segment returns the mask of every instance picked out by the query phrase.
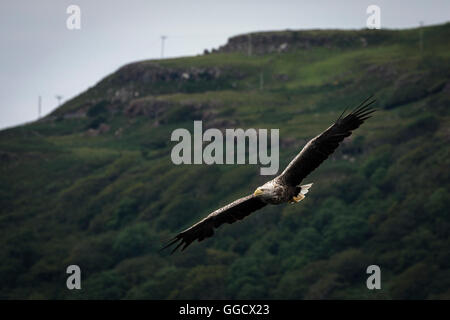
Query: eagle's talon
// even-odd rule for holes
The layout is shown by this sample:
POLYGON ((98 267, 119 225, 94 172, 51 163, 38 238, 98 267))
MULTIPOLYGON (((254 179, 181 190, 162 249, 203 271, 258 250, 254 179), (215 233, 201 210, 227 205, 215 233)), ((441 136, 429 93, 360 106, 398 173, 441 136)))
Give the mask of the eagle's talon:
POLYGON ((294 196, 291 201, 291 203, 297 203, 304 199, 306 197, 302 194, 297 195, 299 196, 294 196))

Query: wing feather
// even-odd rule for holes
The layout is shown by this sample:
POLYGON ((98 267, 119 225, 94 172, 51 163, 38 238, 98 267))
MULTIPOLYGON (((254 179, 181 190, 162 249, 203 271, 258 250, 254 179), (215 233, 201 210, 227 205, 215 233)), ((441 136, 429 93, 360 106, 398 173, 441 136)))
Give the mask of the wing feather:
POLYGON ((182 245, 181 251, 187 248, 195 240, 201 241, 212 236, 214 233, 214 229, 225 223, 229 223, 230 224, 242 219, 249 215, 253 212, 260 209, 267 204, 262 201, 253 195, 249 195, 239 199, 213 212, 206 217, 187 229, 181 232, 168 242, 166 246, 161 249, 164 249, 173 245, 177 244, 171 253, 173 254, 182 245))
POLYGON ((376 100, 371 100, 372 96, 370 96, 354 109, 354 110, 344 117, 345 110, 333 125, 317 136, 309 141, 301 151, 288 165, 278 178, 284 183, 293 186, 299 185, 301 181, 331 155, 343 140, 347 137, 351 135, 352 131, 356 129, 366 120, 367 120, 374 111, 371 106, 376 100))

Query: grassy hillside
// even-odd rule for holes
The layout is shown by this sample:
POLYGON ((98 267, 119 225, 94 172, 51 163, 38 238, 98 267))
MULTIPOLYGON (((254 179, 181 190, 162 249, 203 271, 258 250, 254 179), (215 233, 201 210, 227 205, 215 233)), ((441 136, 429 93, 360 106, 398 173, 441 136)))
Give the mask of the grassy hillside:
POLYGON ((157 299, 264 298, 323 299, 327 298, 398 299, 450 298, 450 186, 449 182, 450 96, 450 24, 423 28, 424 50, 419 49, 419 30, 383 31, 314 31, 310 36, 328 37, 337 43, 349 33, 369 39, 365 45, 323 46, 250 56, 237 52, 220 52, 201 56, 133 63, 123 67, 40 121, 0 132, 0 298, 104 299, 153 298, 157 299), (355 105, 372 93, 376 95, 380 110, 339 148, 335 154, 304 181, 315 183, 307 198, 299 204, 268 207, 238 223, 221 227, 213 238, 194 244, 181 254, 172 255, 158 252, 162 242, 216 208, 252 191, 269 177, 260 176, 258 165, 173 165, 169 157, 174 143, 169 140, 174 128, 193 129, 193 120, 203 120, 204 127, 231 128, 280 128, 280 170, 294 157, 306 141, 329 126, 345 107, 355 105), (82 272, 82 291, 66 290, 66 267, 72 264, 80 265, 82 272), (382 289, 371 291, 366 288, 366 267, 373 264, 380 265, 382 273, 382 289))

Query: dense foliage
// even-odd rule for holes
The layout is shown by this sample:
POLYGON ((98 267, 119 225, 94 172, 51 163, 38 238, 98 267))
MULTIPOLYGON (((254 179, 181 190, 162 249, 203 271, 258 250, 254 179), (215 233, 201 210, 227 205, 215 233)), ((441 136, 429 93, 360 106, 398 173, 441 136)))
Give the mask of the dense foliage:
POLYGON ((382 37, 366 46, 339 48, 313 48, 283 53, 248 56, 236 53, 219 53, 187 58, 139 62, 122 68, 42 120, 0 132, 0 298, 158 299, 265 298, 320 299, 331 298, 398 299, 450 298, 450 186, 449 182, 450 24, 423 29, 424 51, 419 51, 419 29, 391 32, 385 42, 382 37), (193 120, 203 120, 204 127, 235 128, 280 128, 280 164, 283 168, 309 139, 329 126, 345 107, 353 105, 374 92, 380 110, 338 149, 336 153, 303 182, 315 182, 306 199, 299 204, 267 207, 238 223, 221 227, 213 238, 194 244, 183 253, 169 256, 167 252, 159 252, 162 242, 216 208, 252 191, 269 177, 260 177, 258 165, 174 165, 170 159, 170 134, 176 128, 193 129, 193 120), (66 267, 72 264, 80 265, 82 272, 82 290, 69 291, 66 287, 66 267), (366 289, 366 267, 373 264, 380 265, 382 273, 382 290, 366 289))

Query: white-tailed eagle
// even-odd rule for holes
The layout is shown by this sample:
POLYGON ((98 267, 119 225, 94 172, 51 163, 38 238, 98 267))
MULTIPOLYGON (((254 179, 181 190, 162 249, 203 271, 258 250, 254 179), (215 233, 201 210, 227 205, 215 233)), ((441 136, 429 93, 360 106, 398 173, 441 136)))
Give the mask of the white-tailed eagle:
POLYGON ((225 223, 230 224, 242 219, 269 204, 276 205, 283 203, 293 203, 301 201, 305 196, 312 184, 300 185, 303 179, 332 154, 341 142, 363 123, 376 110, 370 107, 375 101, 371 96, 365 100, 351 112, 344 116, 345 110, 333 125, 320 134, 309 141, 281 174, 256 189, 254 193, 241 198, 211 213, 203 219, 175 236, 163 249, 172 245, 177 244, 172 253, 182 246, 182 251, 188 247, 195 240, 201 241, 206 238, 211 237, 214 233, 214 229, 225 223))

